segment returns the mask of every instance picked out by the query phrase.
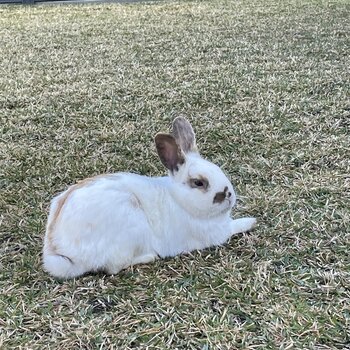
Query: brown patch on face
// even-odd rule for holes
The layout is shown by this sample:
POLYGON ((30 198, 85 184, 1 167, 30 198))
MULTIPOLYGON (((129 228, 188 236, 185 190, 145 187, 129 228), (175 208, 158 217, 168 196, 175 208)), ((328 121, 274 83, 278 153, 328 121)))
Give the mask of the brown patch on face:
POLYGON ((100 178, 115 177, 114 175, 110 174, 103 174, 105 175, 100 175, 90 178, 85 179, 80 181, 76 184, 71 186, 61 197, 58 201, 57 206, 52 219, 48 226, 47 231, 47 237, 50 250, 54 253, 58 250, 53 241, 54 231, 61 213, 63 207, 71 193, 80 188, 85 187, 89 185, 95 181, 100 178))
POLYGON ((206 192, 208 191, 209 183, 208 179, 206 177, 199 175, 198 177, 194 178, 190 178, 189 177, 188 182, 191 188, 196 188, 202 191, 202 192, 206 192))
POLYGON ((221 203, 225 200, 227 191, 228 191, 228 187, 227 186, 225 187, 223 192, 219 192, 214 196, 213 203, 221 203))

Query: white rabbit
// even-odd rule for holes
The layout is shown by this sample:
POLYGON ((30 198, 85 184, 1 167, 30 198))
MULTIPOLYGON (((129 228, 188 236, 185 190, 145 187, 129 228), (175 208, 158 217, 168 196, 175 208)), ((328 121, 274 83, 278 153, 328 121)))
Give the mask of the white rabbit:
POLYGON ((121 173, 102 175, 84 180, 72 186, 52 200, 44 243, 43 255, 44 267, 52 275, 59 278, 73 278, 90 271, 103 270, 112 275, 131 265, 150 262, 159 257, 171 256, 224 243, 234 234, 251 230, 257 221, 253 218, 230 219, 230 211, 237 200, 231 183, 218 166, 202 158, 197 151, 193 129, 186 119, 179 117, 174 120, 172 134, 156 134, 155 141, 158 154, 162 162, 169 170, 169 177, 149 177, 128 173, 121 173))

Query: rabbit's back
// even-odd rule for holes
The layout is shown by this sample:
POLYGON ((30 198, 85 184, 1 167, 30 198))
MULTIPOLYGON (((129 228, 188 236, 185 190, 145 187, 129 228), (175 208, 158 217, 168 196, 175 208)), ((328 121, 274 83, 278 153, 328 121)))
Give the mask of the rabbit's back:
MULTIPOLYGON (((150 254, 150 239, 151 231, 139 198, 125 186, 124 179, 126 174, 116 174, 87 180, 71 187, 53 200, 51 207, 47 229, 44 250, 44 255, 51 255, 60 256, 66 259, 64 266, 69 262, 87 271, 104 269, 111 273, 117 272, 124 267, 131 264, 141 256, 150 254)), ((69 276, 57 276, 61 277, 71 277, 69 276)))

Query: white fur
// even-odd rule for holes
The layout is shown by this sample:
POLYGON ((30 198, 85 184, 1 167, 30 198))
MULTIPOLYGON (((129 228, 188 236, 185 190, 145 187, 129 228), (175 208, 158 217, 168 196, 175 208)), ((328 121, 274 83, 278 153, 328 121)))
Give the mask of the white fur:
MULTIPOLYGON (((185 163, 172 175, 154 178, 128 173, 119 173, 103 177, 97 177, 84 185, 71 190, 62 207, 51 233, 47 231, 44 243, 43 257, 45 269, 54 276, 61 278, 76 277, 90 271, 104 270, 111 275, 131 265, 150 262, 159 257, 171 256, 224 243, 234 234, 251 230, 255 223, 254 218, 231 219, 229 215, 236 199, 231 183, 218 167, 200 157, 198 153, 188 152, 185 157, 185 163), (209 187, 207 192, 188 186, 188 178, 204 176, 209 180, 209 187), (223 191, 226 186, 232 194, 230 199, 226 199, 221 203, 213 203, 214 194, 223 191)), ((66 194, 65 192, 53 199, 48 220, 48 229, 58 207, 58 203, 66 194)))

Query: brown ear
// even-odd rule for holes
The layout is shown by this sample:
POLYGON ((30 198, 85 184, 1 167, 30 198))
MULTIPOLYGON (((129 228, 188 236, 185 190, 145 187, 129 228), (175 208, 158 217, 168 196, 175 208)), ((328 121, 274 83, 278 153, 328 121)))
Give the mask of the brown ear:
POLYGON ((184 156, 183 155, 173 136, 168 134, 159 133, 155 137, 155 142, 158 154, 162 163, 172 172, 177 171, 179 166, 185 162, 184 156))
POLYGON ((191 125, 185 118, 181 117, 177 117, 173 122, 173 126, 172 133, 176 140, 176 141, 181 148, 184 153, 193 152, 198 152, 196 144, 195 134, 191 125))

